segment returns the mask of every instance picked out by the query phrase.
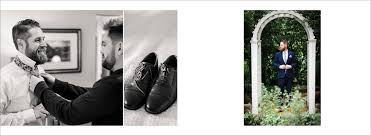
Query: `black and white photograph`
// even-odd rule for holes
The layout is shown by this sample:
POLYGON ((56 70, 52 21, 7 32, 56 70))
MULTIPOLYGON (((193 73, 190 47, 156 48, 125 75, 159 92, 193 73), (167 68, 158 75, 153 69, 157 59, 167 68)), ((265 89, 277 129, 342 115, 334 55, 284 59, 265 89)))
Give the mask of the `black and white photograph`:
POLYGON ((94 125, 123 125, 123 12, 120 10, 103 11, 77 10, 62 11, 57 10, 53 11, 39 11, 7 10, 1 12, 1 55, 0 126, 50 126, 83 125, 87 126, 94 125))
POLYGON ((128 10, 124 12, 124 35, 125 39, 124 58, 124 73, 125 77, 124 98, 124 126, 177 126, 177 66, 177 10, 160 10, 156 11, 146 10, 128 10))

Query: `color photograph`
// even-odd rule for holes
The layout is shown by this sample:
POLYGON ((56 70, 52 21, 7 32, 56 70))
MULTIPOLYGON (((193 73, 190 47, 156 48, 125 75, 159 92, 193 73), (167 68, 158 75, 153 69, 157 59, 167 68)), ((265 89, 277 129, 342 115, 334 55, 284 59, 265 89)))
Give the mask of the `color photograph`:
POLYGON ((321 77, 321 58, 320 50, 321 44, 320 26, 321 16, 321 11, 313 11, 309 10, 301 11, 294 11, 282 10, 278 11, 258 10, 246 10, 244 13, 244 108, 244 125, 281 126, 296 126, 321 125, 321 108, 320 104, 321 100, 321 77))

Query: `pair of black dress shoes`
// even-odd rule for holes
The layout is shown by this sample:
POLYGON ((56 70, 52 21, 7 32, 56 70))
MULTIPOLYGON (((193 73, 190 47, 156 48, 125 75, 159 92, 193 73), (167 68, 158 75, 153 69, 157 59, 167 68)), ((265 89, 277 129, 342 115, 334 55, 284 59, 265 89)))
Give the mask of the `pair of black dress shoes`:
POLYGON ((175 55, 170 56, 161 64, 159 69, 158 62, 157 54, 152 52, 145 57, 140 63, 136 69, 133 77, 133 81, 129 84, 125 86, 125 99, 124 104, 125 108, 132 110, 136 110, 145 104, 145 109, 148 113, 157 114, 161 113, 167 109, 176 101, 177 95, 177 59, 175 55))

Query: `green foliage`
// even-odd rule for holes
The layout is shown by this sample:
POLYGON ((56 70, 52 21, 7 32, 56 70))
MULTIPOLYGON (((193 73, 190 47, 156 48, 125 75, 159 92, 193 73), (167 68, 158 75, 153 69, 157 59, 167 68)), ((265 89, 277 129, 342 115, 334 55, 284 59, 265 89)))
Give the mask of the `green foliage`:
POLYGON ((244 115, 244 124, 247 125, 245 124, 252 125, 260 125, 261 119, 260 120, 259 116, 256 116, 254 115, 250 112, 246 112, 244 115))
POLYGON ((245 89, 244 94, 244 103, 248 103, 251 102, 251 77, 249 75, 251 74, 246 74, 250 72, 250 68, 249 63, 251 62, 244 61, 244 91, 245 89))
POLYGON ((301 93, 297 90, 299 89, 294 87, 292 95, 288 95, 286 92, 282 94, 277 86, 271 87, 272 88, 267 88, 263 86, 262 89, 262 95, 261 102, 259 106, 259 114, 254 115, 250 112, 246 112, 244 115, 244 121, 245 125, 261 125, 276 126, 301 125, 299 126, 306 125, 320 125, 321 120, 320 119, 320 113, 310 114, 306 111, 306 97, 303 97, 301 93), (283 96, 283 98, 280 97, 283 96))
POLYGON ((291 98, 289 104, 288 102, 288 107, 291 107, 292 109, 292 113, 296 114, 300 114, 303 110, 303 109, 307 107, 305 107, 306 101, 306 97, 302 97, 302 95, 297 89, 293 89, 295 90, 291 98))
POLYGON ((282 102, 280 97, 281 93, 278 87, 275 87, 271 89, 269 89, 264 86, 262 88, 262 93, 261 102, 259 107, 259 111, 261 118, 261 125, 277 125, 282 123, 281 117, 277 111, 277 107, 282 104, 284 103, 282 102))
POLYGON ((245 11, 244 14, 244 69, 245 67, 244 74, 244 86, 245 94, 244 92, 245 103, 251 102, 251 70, 249 69, 251 65, 251 55, 250 42, 254 28, 255 24, 257 24, 258 20, 264 16, 268 11, 245 11))
POLYGON ((302 115, 302 119, 301 119, 304 123, 305 121, 304 125, 320 125, 321 121, 321 117, 320 113, 311 114, 307 113, 306 113, 302 115))
MULTIPOLYGON (((288 40, 289 44, 289 50, 291 50, 296 54, 298 67, 295 69, 296 73, 293 86, 300 85, 306 85, 307 81, 307 45, 307 35, 303 26, 298 22, 294 19, 290 18, 277 18, 266 25, 262 32, 261 38, 262 50, 262 81, 265 85, 270 86, 278 85, 276 79, 277 73, 275 69, 273 69, 272 65, 274 57, 274 54, 278 51, 277 48, 281 39, 284 38, 288 40)), ((245 86, 244 84, 245 96, 245 104, 247 100, 251 100, 251 72, 250 68, 251 64, 251 51, 250 42, 255 26, 262 17, 272 11, 265 10, 260 11, 245 11, 244 14, 244 67, 245 69, 244 74, 245 86)), ((320 45, 321 41, 320 32, 320 11, 310 11, 307 10, 303 11, 296 11, 304 16, 308 20, 306 20, 312 28, 315 36, 317 40, 316 48, 316 85, 320 87, 320 45)))
POLYGON ((303 85, 306 84, 306 76, 307 70, 306 61, 307 48, 306 44, 308 39, 307 38, 305 30, 301 24, 295 20, 290 18, 278 18, 267 25, 263 30, 261 39, 262 41, 262 82, 267 85, 271 86, 277 84, 276 78, 277 74, 276 70, 272 66, 275 53, 278 52, 277 48, 281 39, 286 38, 289 43, 289 50, 293 51, 296 54, 298 67, 295 69, 296 73, 295 80, 297 84, 303 85))

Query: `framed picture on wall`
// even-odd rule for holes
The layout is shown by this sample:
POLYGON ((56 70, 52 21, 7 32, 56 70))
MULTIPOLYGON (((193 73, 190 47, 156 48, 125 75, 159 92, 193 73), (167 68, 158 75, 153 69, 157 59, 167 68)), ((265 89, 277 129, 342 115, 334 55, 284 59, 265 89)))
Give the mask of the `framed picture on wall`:
POLYGON ((48 74, 49 73, 76 73, 81 72, 81 34, 81 29, 42 29, 45 35, 45 40, 47 44, 47 53, 48 61, 44 64, 42 66, 48 74))

